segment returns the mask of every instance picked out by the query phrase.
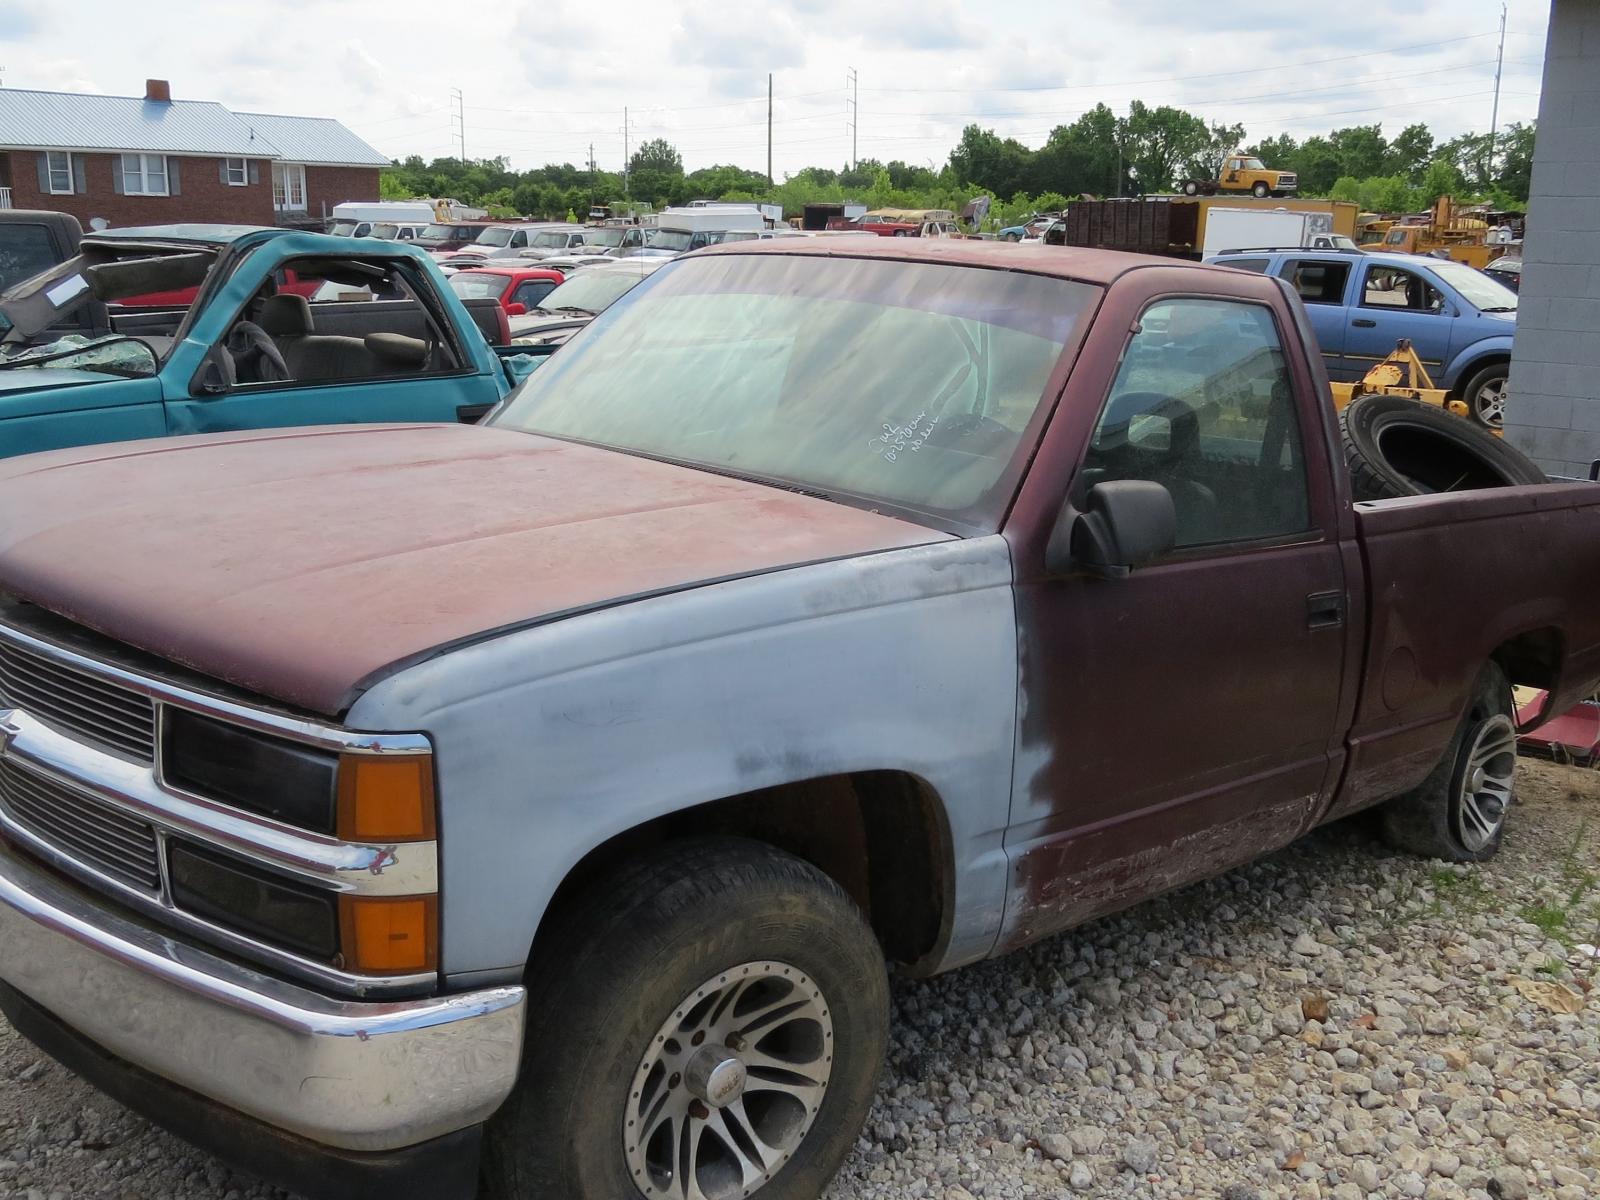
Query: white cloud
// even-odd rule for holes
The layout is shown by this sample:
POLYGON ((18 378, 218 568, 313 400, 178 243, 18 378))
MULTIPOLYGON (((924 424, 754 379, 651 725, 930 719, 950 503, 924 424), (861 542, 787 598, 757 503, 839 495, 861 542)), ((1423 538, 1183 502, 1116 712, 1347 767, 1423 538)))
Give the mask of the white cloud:
MULTIPOLYGON (((838 166, 849 158, 845 78, 851 66, 861 72, 860 156, 940 163, 970 120, 1037 146, 1047 130, 1102 100, 1120 110, 1133 98, 1185 106, 1216 122, 1243 121, 1252 137, 1286 130, 1302 137, 1338 125, 1381 121, 1391 133, 1413 119, 1429 122, 1441 139, 1487 126, 1498 0, 1414 0, 1405 22, 1376 26, 1360 38, 1341 37, 1325 9, 1273 0, 1227 0, 1199 9, 1189 0, 1085 0, 1004 10, 942 0, 886 7, 853 0, 794 0, 778 5, 638 0, 512 0, 462 9, 414 0, 279 0, 269 9, 235 0, 73 0, 70 11, 42 0, 9 0, 0 36, 5 86, 139 95, 148 76, 169 78, 175 95, 261 110, 334 116, 392 155, 452 153, 451 88, 465 95, 467 149, 475 156, 505 155, 517 166, 586 159, 591 141, 601 166, 619 167, 623 154, 622 109, 631 109, 632 143, 660 135, 675 142, 690 169, 720 161, 765 168, 767 72, 776 73, 775 169, 781 177, 811 163, 838 166)), ((1513 4, 1501 122, 1534 117, 1547 4, 1513 4)))

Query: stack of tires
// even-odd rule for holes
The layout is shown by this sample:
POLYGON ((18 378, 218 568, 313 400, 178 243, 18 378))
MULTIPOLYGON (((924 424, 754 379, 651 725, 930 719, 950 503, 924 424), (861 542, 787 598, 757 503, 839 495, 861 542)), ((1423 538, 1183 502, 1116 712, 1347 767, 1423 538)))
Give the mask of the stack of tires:
POLYGON ((1355 398, 1341 416, 1343 448, 1351 476, 1354 498, 1358 501, 1548 482, 1547 477, 1531 460, 1477 424, 1429 404, 1397 396, 1377 394, 1355 398))

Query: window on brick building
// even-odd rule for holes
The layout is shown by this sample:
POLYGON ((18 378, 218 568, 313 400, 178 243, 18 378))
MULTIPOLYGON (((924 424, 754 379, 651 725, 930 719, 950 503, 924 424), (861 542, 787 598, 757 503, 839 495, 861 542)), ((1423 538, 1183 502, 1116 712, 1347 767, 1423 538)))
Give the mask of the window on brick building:
POLYGON ((226 158, 224 164, 224 180, 230 186, 244 187, 248 185, 249 177, 247 160, 243 158, 226 158))
POLYGON ((75 191, 70 153, 51 151, 46 154, 48 173, 48 187, 51 194, 71 194, 75 191))
POLYGON ((123 193, 129 195, 169 196, 168 170, 167 159, 162 155, 138 154, 122 154, 123 193))

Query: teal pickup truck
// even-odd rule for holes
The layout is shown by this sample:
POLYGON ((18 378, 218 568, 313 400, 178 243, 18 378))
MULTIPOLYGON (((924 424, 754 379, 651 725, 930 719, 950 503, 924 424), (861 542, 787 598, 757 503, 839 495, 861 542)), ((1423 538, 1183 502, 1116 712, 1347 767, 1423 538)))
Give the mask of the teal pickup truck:
POLYGON ((85 235, 76 256, 9 288, 0 301, 0 457, 68 446, 180 434, 336 423, 477 421, 538 361, 523 347, 510 350, 507 317, 496 301, 461 301, 426 254, 403 243, 333 237, 281 229, 194 225, 125 229, 85 235))

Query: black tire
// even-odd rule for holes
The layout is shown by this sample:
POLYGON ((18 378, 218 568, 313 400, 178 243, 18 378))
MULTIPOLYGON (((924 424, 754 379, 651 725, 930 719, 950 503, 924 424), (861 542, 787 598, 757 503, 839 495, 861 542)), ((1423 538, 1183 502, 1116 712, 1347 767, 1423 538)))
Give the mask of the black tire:
POLYGON ((1356 500, 1375 500, 1448 491, 1545 483, 1548 478, 1531 460, 1479 426, 1432 405, 1398 396, 1368 395, 1352 400, 1341 416, 1343 448, 1356 500))
POLYGON ((1197 181, 1191 180, 1186 180, 1182 186, 1183 193, 1187 196, 1195 196, 1199 193, 1200 187, 1197 181))
POLYGON ((1455 862, 1485 861, 1499 852, 1512 799, 1512 779, 1516 763, 1514 704, 1510 685, 1500 666, 1490 663, 1479 676, 1468 709, 1439 764, 1417 789, 1386 804, 1379 812, 1382 833, 1390 845, 1413 854, 1455 862), (1481 823, 1490 800, 1481 783, 1471 789, 1475 755, 1486 752, 1490 744, 1503 747, 1493 758, 1497 773, 1504 772, 1503 797, 1498 785, 1491 804, 1499 807, 1492 832, 1487 832, 1481 823))
POLYGON ((1266 183, 1257 181, 1252 188, 1252 194, 1257 198, 1266 198, 1270 195, 1271 189, 1266 183))
POLYGON ((1474 373, 1461 389, 1460 398, 1468 405, 1472 419, 1487 428, 1494 429, 1503 427, 1504 407, 1504 391, 1509 375, 1509 362, 1502 362, 1490 365, 1474 373))
POLYGON ((851 1149, 870 1108, 886 1051, 888 1020, 887 972, 881 950, 859 911, 837 885, 810 865, 761 843, 730 837, 675 841, 597 881, 556 914, 558 934, 529 972, 528 1029, 518 1087, 488 1125, 483 1162, 483 1200, 638 1200, 644 1193, 633 1183, 624 1132, 641 1070, 666 1023, 692 1004, 698 990, 744 964, 791 965, 819 999, 831 1028, 826 1086, 799 1143, 763 1183, 730 1194, 769 1200, 816 1200, 851 1149))

